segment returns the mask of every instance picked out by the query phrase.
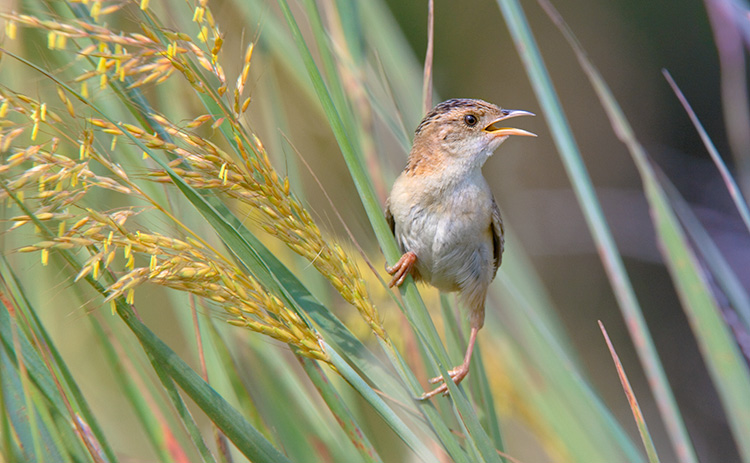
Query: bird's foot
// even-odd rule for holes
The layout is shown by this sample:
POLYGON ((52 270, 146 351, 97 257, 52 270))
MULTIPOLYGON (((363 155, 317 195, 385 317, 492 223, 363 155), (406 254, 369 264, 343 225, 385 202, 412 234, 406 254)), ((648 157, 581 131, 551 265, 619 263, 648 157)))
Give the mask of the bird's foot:
MULTIPOLYGON (((449 391, 442 375, 429 379, 429 384, 434 384, 443 383, 431 391, 423 393, 419 398, 419 400, 427 400, 439 394, 448 395, 449 391)), ((469 373, 469 362, 464 362, 463 364, 448 371, 449 375, 457 386, 469 373)))
POLYGON ((406 277, 411 271, 417 259, 416 253, 410 251, 405 253, 404 253, 395 265, 391 267, 386 266, 386 271, 393 276, 393 277, 389 283, 389 287, 400 286, 404 281, 406 277))

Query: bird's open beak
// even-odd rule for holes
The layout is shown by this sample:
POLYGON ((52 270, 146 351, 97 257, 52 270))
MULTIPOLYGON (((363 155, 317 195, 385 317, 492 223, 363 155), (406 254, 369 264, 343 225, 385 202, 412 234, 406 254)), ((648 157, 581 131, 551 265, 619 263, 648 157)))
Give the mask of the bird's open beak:
POLYGON ((536 115, 528 111, 518 110, 503 110, 504 115, 494 121, 484 129, 484 131, 498 137, 513 135, 537 137, 536 134, 517 128, 501 127, 498 125, 500 122, 510 118, 521 116, 532 116, 536 115))

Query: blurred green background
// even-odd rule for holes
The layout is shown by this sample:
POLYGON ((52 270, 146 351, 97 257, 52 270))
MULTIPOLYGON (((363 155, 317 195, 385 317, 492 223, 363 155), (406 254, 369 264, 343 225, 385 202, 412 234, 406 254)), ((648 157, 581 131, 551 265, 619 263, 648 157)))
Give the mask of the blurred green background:
MULTIPOLYGON (((607 81, 649 154, 689 202, 722 250, 747 289, 750 285, 750 240, 717 171, 693 127, 660 71, 669 70, 728 163, 732 162, 724 121, 718 56, 704 1, 570 0, 554 4, 607 81)), ((605 114, 571 50, 539 5, 533 1, 522 2, 619 246, 701 461, 724 462, 739 461, 721 407, 659 253, 640 179, 625 147, 616 139, 605 114)), ((543 118, 523 121, 523 127, 540 135, 534 141, 509 139, 483 168, 507 221, 522 243, 508 242, 509 247, 521 245, 530 254, 597 388, 631 434, 630 413, 595 320, 603 320, 635 388, 653 436, 665 436, 658 415, 599 258, 543 118)), ((495 1, 463 3, 435 0, 435 91, 442 97, 479 97, 508 108, 539 112, 539 107, 495 1)), ((426 47, 427 1, 403 2, 392 0, 388 3, 417 55, 422 57, 426 47)), ((662 461, 674 461, 666 445, 657 443, 662 461)))

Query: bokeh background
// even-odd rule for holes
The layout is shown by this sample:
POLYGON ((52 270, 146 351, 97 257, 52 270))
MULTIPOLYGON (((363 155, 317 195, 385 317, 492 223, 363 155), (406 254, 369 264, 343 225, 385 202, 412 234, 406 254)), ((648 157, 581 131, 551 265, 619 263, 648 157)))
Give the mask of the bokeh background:
MULTIPOLYGON (((553 2, 609 84, 650 156, 689 202, 747 288, 750 284, 750 240, 720 177, 697 134, 661 72, 666 68, 685 94, 726 161, 732 164, 722 104, 719 58, 704 1, 574 0, 553 2)), ((722 411, 659 253, 639 176, 624 146, 615 137, 604 112, 569 46, 537 3, 531 0, 523 4, 623 256, 671 383, 702 461, 725 462, 738 460, 722 411)), ((538 140, 508 140, 484 167, 507 222, 536 266, 598 389, 632 434, 635 428, 596 321, 603 320, 628 371, 653 434, 664 436, 657 412, 595 248, 542 116, 517 123, 539 135, 538 140)), ((538 104, 495 1, 477 1, 470 5, 440 0, 435 1, 435 91, 442 97, 479 97, 509 108, 538 112, 538 104)), ((426 1, 402 2, 388 2, 417 56, 423 56, 427 41, 426 1)), ((674 461, 666 444, 657 444, 662 461, 674 461)))

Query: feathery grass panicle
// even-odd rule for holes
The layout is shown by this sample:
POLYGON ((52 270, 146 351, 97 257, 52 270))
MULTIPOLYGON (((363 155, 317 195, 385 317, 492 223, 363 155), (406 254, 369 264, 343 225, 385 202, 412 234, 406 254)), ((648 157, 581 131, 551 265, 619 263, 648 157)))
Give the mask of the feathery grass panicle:
MULTIPOLYGON (((125 272, 112 284, 107 289, 108 295, 104 302, 123 296, 132 304, 135 288, 147 282, 194 294, 214 302, 227 312, 229 324, 247 328, 291 345, 301 354, 319 360, 328 360, 319 344, 318 336, 300 317, 269 292, 255 279, 193 238, 183 240, 144 231, 132 231, 126 227, 126 221, 137 214, 136 210, 128 209, 103 212, 85 209, 79 216, 35 213, 37 219, 58 221, 59 236, 18 249, 19 252, 41 252, 44 260, 49 251, 87 247, 91 253, 76 277, 76 281, 88 275, 98 280, 103 271, 110 270, 117 256, 121 253, 125 272)), ((30 216, 20 216, 14 219, 20 224, 31 222, 30 216)))
MULTIPOLYGON (((246 160, 244 168, 236 163, 233 158, 216 146, 188 132, 170 125, 165 127, 169 133, 192 146, 190 150, 175 149, 170 152, 182 156, 172 162, 172 169, 194 188, 218 191, 251 205, 260 213, 260 221, 264 230, 282 241, 292 250, 309 261, 322 275, 326 277, 347 302, 354 305, 378 336, 385 337, 385 333, 361 275, 355 263, 337 243, 325 239, 309 213, 291 193, 288 178, 281 179, 270 163, 266 150, 258 138, 253 136, 253 157, 243 156, 246 160), (179 168, 183 163, 191 169, 179 168)), ((150 177, 159 182, 170 182, 168 175, 162 171, 152 171, 150 177)), ((156 118, 166 124, 164 118, 156 118)))
POLYGON ((26 213, 10 218, 12 230, 37 221, 50 224, 48 228, 58 232, 35 244, 19 248, 17 252, 41 252, 42 263, 46 265, 51 250, 89 249, 90 255, 77 275, 76 281, 88 275, 97 280, 104 271, 111 270, 118 255, 122 254, 121 276, 107 288, 108 295, 105 302, 124 295, 131 304, 136 287, 148 283, 188 292, 212 301, 225 310, 230 324, 245 327, 288 344, 301 354, 315 359, 327 361, 327 356, 320 346, 317 334, 298 315, 265 289, 258 281, 235 265, 194 239, 181 240, 142 230, 132 231, 126 227, 126 221, 139 213, 135 209, 129 208, 111 211, 99 211, 86 206, 86 194, 98 187, 142 200, 146 204, 153 202, 130 182, 124 170, 99 154, 93 143, 94 132, 118 136, 126 130, 144 141, 149 147, 176 150, 176 146, 164 143, 132 125, 123 124, 121 129, 106 121, 90 118, 86 120, 91 128, 83 130, 78 140, 63 135, 62 120, 50 110, 41 111, 47 104, 22 95, 0 89, 0 100, 5 108, 0 130, 1 144, 8 143, 0 162, 0 175, 4 184, 0 200, 22 200, 26 213), (23 142, 32 141, 20 136, 33 123, 43 123, 48 130, 58 132, 61 137, 51 137, 46 141, 25 146, 23 142), (112 177, 94 174, 91 163, 110 170, 112 177), (60 153, 86 153, 77 160, 60 153))
MULTIPOLYGON (((80 163, 61 155, 57 163, 68 162, 70 166, 58 167, 58 177, 48 178, 53 165, 38 152, 46 153, 39 146, 20 149, 35 154, 34 167, 25 171, 7 185, 14 190, 33 180, 62 192, 59 207, 80 206, 87 187, 100 186, 126 194, 134 190, 124 170, 95 153, 94 143, 101 135, 112 136, 110 150, 116 150, 118 139, 135 139, 148 149, 166 152, 177 158, 171 162, 172 170, 194 188, 211 189, 251 205, 258 211, 263 229, 284 242, 295 252, 307 259, 364 318, 377 335, 384 339, 385 333, 358 268, 340 245, 325 238, 306 209, 292 194, 288 179, 280 177, 273 167, 259 138, 244 127, 239 117, 248 109, 250 99, 244 95, 254 47, 252 43, 246 48, 242 67, 229 103, 225 106, 226 77, 218 60, 223 38, 205 2, 199 2, 193 20, 202 26, 197 43, 185 33, 159 30, 158 34, 142 25, 143 33, 122 34, 100 25, 79 21, 61 22, 16 14, 3 15, 9 23, 45 30, 67 40, 90 39, 96 43, 81 48, 76 54, 91 59, 95 68, 77 75, 73 80, 83 85, 91 78, 99 78, 99 88, 104 89, 111 77, 127 83, 129 88, 164 82, 177 71, 199 93, 208 95, 221 108, 233 108, 220 117, 209 114, 199 115, 181 127, 159 114, 149 114, 150 121, 160 127, 157 132, 124 122, 114 123, 103 118, 81 116, 63 89, 58 88, 58 96, 67 114, 87 127, 78 139, 80 163), (234 138, 213 140, 199 134, 195 129, 212 120, 214 129, 227 120, 234 138), (87 164, 92 157, 109 169, 120 181, 91 173, 87 164), (213 47, 203 50, 209 32, 213 39, 213 47), (219 87, 216 93, 206 91, 216 83, 207 79, 218 79, 219 87), (225 151, 226 141, 234 146, 234 153, 225 151), (79 181, 76 191, 69 191, 69 186, 79 181), (68 183, 60 183, 77 172, 68 183)), ((317 345, 313 332, 291 339, 288 334, 302 329, 294 314, 261 288, 255 280, 228 264, 219 264, 215 256, 207 256, 190 249, 175 250, 167 238, 144 232, 133 234, 114 224, 108 216, 86 208, 88 218, 80 218, 78 230, 64 230, 65 224, 61 222, 59 236, 54 240, 23 248, 24 251, 40 250, 46 256, 50 249, 77 246, 93 246, 97 249, 84 266, 77 278, 90 274, 96 277, 114 260, 112 247, 151 256, 148 267, 134 268, 132 255, 127 256, 129 272, 110 287, 110 299, 122 295, 132 300, 132 288, 147 281, 201 295, 220 303, 235 317, 231 321, 292 344, 309 356, 324 358, 319 347, 303 347, 302 340, 317 345), (263 307, 286 327, 273 326, 267 317, 253 318, 245 315, 259 313, 256 307, 263 307), (197 285, 195 278, 210 278, 211 284, 197 285), (245 286, 251 301, 236 291, 245 286), (213 263, 207 266, 200 264, 201 260, 213 263)), ((3 108, 29 117, 26 126, 3 125, 1 145, 8 149, 16 138, 31 125, 34 137, 45 116, 61 124, 62 119, 42 104, 20 95, 4 95, 3 108)), ((58 217, 47 207, 34 211, 36 218, 73 220, 72 216, 58 217)), ((165 172, 153 171, 147 177, 162 182, 170 182, 165 172)), ((17 226, 30 222, 29 215, 15 218, 17 226)), ((12 166, 7 163, 0 168, 0 173, 12 166)), ((51 127, 55 132, 65 133, 60 127, 51 127)))

